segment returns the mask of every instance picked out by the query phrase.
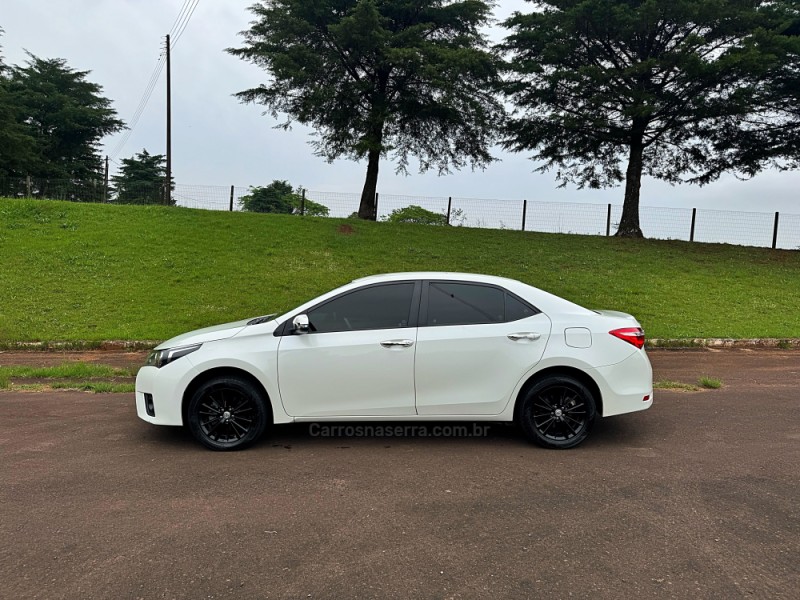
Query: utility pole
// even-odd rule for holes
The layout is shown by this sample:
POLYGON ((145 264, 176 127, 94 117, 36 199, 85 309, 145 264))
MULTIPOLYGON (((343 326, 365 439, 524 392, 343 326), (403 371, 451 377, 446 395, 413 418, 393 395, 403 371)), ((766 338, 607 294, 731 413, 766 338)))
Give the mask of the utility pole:
POLYGON ((166 36, 166 171, 165 194, 165 204, 171 204, 171 193, 172 173, 171 164, 171 74, 170 51, 170 36, 168 33, 166 36))
POLYGON ((108 194, 109 172, 109 158, 106 154, 105 161, 104 177, 103 198, 104 203, 108 202, 108 194))

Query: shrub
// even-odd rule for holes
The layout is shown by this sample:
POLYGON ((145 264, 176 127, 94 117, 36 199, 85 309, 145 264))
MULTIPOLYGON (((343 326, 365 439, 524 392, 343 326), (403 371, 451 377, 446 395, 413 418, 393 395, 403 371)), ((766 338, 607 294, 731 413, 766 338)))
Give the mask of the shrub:
POLYGON ((416 205, 411 205, 403 208, 393 210, 389 215, 383 218, 388 222, 397 223, 414 223, 419 224, 443 226, 448 224, 446 215, 433 212, 416 205))
MULTIPOLYGON (((276 180, 264 187, 251 187, 249 194, 240 198, 240 205, 244 211, 267 213, 300 214, 302 199, 302 188, 298 187, 296 192, 287 181, 276 180)), ((304 214, 310 216, 328 216, 329 212, 328 207, 316 202, 306 199, 304 203, 304 214)))

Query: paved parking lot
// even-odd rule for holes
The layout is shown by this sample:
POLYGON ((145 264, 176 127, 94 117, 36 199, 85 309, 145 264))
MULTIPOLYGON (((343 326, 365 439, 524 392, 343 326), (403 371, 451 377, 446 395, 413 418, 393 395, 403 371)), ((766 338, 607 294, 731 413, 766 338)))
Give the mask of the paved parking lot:
POLYGON ((704 374, 724 380, 723 389, 693 393, 658 391, 652 410, 600 421, 588 443, 571 451, 546 451, 530 445, 511 427, 494 426, 482 437, 324 437, 311 435, 307 426, 282 427, 250 451, 228 454, 205 451, 180 430, 153 427, 136 419, 131 395, 95 395, 83 393, 0 393, 0 596, 10 598, 626 598, 639 597, 796 598, 800 583, 800 401, 800 351, 651 352, 657 378, 692 382, 704 374))

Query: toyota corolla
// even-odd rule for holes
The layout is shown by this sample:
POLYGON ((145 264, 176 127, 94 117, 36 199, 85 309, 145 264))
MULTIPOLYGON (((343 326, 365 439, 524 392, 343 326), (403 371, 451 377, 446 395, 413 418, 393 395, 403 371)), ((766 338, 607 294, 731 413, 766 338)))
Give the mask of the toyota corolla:
POLYGON ((652 370, 644 348, 644 330, 632 315, 616 311, 590 310, 519 281, 492 276, 457 273, 422 272, 377 275, 356 280, 281 315, 270 315, 193 331, 164 342, 152 351, 136 378, 136 402, 138 417, 157 425, 187 426, 198 442, 214 450, 241 449, 257 440, 272 426, 291 422, 466 421, 516 422, 531 441, 548 448, 571 448, 586 440, 596 419, 647 409, 653 403, 652 370))

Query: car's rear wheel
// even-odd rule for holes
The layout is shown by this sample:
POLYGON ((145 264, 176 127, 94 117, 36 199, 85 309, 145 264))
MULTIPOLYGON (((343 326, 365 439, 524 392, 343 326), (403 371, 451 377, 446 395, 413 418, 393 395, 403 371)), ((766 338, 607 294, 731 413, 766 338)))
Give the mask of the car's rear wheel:
POLYGON ((535 383, 524 396, 518 414, 518 421, 525 435, 536 444, 548 448, 563 449, 575 447, 586 439, 590 432, 596 417, 596 404, 593 396, 589 389, 576 379, 565 376, 549 376, 535 383))
POLYGON ((251 382, 241 378, 227 376, 212 379, 202 384, 192 395, 187 408, 187 419, 189 428, 193 436, 203 445, 214 450, 238 450, 250 445, 264 433, 269 420, 269 415, 266 402, 259 390, 251 382))

